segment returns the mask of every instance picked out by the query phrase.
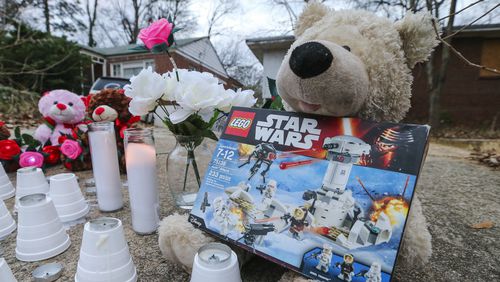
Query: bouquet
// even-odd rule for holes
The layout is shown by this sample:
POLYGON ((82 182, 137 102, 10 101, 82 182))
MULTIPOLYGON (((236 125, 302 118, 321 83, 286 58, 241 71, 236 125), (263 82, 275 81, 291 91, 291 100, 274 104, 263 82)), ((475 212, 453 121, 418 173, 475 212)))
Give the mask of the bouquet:
POLYGON ((195 170, 198 183, 200 186, 200 179, 194 154, 194 150, 202 141, 206 137, 217 141, 217 137, 211 129, 218 120, 229 112, 232 106, 252 107, 256 101, 253 90, 231 89, 225 89, 217 77, 210 73, 178 69, 174 59, 170 56, 169 49, 175 42, 173 34, 176 30, 173 23, 166 19, 161 19, 140 31, 139 38, 144 42, 145 46, 138 47, 148 49, 155 53, 166 53, 173 66, 173 71, 162 74, 157 73, 150 67, 141 71, 138 75, 131 78, 131 84, 124 86, 125 94, 132 99, 129 105, 129 111, 134 115, 144 115, 150 113, 155 113, 175 136, 194 136, 196 141, 185 146, 188 152, 188 167, 190 163, 195 170), (157 109, 161 109, 166 116, 157 115, 157 109))

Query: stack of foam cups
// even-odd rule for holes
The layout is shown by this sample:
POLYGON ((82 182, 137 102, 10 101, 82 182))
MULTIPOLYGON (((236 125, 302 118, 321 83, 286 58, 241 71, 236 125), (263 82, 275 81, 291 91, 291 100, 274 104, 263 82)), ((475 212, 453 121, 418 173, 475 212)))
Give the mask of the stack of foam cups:
POLYGON ((17 282, 17 281, 13 275, 13 274, 10 268, 4 258, 0 258, 0 281, 5 282, 17 282))
POLYGON ((89 207, 82 194, 75 174, 71 173, 62 173, 50 177, 50 190, 49 194, 52 199, 59 217, 63 223, 74 221, 83 217, 89 212, 89 207))
POLYGON ((0 200, 5 200, 10 198, 14 196, 15 194, 15 190, 3 167, 1 163, 0 164, 0 200))
POLYGON ((28 195, 40 193, 47 194, 49 191, 49 186, 47 181, 43 172, 40 168, 32 167, 25 167, 17 170, 16 187, 16 209, 18 206, 18 202, 21 197, 28 195))
POLYGON ((55 256, 65 251, 70 245, 70 239, 59 218, 51 198, 44 194, 33 194, 20 197, 18 205, 18 226, 16 250, 16 257, 22 261, 37 261, 47 259, 55 256))
POLYGON ((128 245, 125 239, 122 223, 119 219, 106 217, 102 217, 85 223, 80 254, 75 278, 75 282, 133 282, 137 281, 137 276, 136 269, 129 252, 128 245))
POLYGON ((7 236, 13 232, 16 228, 16 223, 9 212, 4 203, 3 200, 0 200, 0 239, 1 239, 7 236))

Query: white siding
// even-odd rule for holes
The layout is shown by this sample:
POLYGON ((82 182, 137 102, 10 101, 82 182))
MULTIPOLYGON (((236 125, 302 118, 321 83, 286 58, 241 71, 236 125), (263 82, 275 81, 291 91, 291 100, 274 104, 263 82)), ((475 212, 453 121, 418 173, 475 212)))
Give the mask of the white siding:
POLYGON ((282 50, 278 51, 268 51, 264 52, 262 62, 264 70, 263 73, 263 78, 261 82, 262 88, 263 98, 271 98, 271 95, 269 89, 267 78, 276 79, 277 73, 286 54, 286 50, 282 50))
MULTIPOLYGON (((208 38, 204 38, 185 45, 178 48, 178 52, 186 56, 208 68, 226 77, 228 76, 218 57, 215 51, 208 38)), ((237 50, 234 51, 237 52, 237 50)))

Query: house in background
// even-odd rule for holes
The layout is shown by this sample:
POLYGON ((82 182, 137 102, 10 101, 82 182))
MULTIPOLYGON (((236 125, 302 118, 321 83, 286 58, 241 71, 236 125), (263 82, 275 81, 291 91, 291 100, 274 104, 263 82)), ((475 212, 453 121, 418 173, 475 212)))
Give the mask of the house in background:
MULTIPOLYGON (((500 128, 500 75, 476 68, 467 65, 454 54, 450 54, 450 59, 445 82, 441 96, 441 110, 442 120, 457 125, 482 126, 494 129, 500 128)), ((467 58, 473 62, 500 70, 500 25, 479 25, 468 27, 453 37, 452 45, 467 58)), ((276 79, 277 72, 286 53, 294 40, 294 36, 279 36, 275 37, 247 39, 246 43, 251 50, 264 67, 264 79, 262 79, 263 97, 271 98, 266 77, 276 79)), ((421 63, 413 69, 414 81, 412 91, 411 108, 407 116, 407 121, 425 123, 428 119, 429 100, 427 79, 425 69, 421 63)), ((441 45, 435 51, 438 60, 441 53, 441 45)), ((456 27, 457 31, 462 27, 456 27)))
MULTIPOLYGON (((94 81, 98 78, 104 76, 112 77, 129 78, 139 73, 143 68, 152 67, 157 73, 164 73, 173 70, 173 66, 166 54, 154 54, 146 50, 132 50, 137 44, 105 48, 96 48, 85 46, 81 46, 81 53, 90 56, 92 63, 90 70, 84 72, 87 77, 88 84, 84 85, 84 89, 88 90, 94 81)), ((201 37, 197 38, 178 39, 173 47, 169 51, 179 68, 208 72, 214 74, 224 84, 226 88, 235 88, 243 86, 239 82, 229 76, 225 70, 213 46, 208 37, 201 37)))

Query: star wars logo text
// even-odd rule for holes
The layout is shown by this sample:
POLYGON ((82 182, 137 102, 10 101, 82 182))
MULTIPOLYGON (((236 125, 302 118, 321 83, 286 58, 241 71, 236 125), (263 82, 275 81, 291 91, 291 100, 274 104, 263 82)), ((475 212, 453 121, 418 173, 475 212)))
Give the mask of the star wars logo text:
POLYGON ((287 146, 292 146, 297 148, 306 149, 311 149, 314 141, 318 141, 320 136, 321 130, 317 128, 318 123, 316 119, 294 117, 272 114, 267 116, 266 121, 258 121, 255 128, 255 140, 259 140, 270 143, 276 143, 287 146))

